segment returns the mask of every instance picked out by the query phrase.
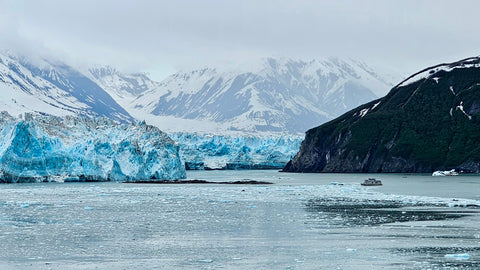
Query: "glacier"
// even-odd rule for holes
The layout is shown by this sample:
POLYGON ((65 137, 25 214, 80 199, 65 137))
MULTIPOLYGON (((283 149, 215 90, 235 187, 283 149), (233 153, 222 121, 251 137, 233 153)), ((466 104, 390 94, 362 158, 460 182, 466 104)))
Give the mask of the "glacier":
POLYGON ((96 118, 92 119, 72 116, 60 117, 30 113, 26 113, 20 117, 14 117, 5 112, 0 112, 0 182, 7 183, 27 182, 76 181, 122 181, 131 182, 140 181, 173 180, 186 178, 186 173, 184 165, 180 160, 178 144, 160 130, 143 122, 138 123, 122 124, 106 118, 96 118))
POLYGON ((219 135, 195 133, 178 132, 169 134, 172 139, 178 142, 180 149, 180 155, 185 164, 187 170, 231 169, 280 169, 284 167, 287 162, 291 160, 298 151, 303 137, 296 135, 291 135, 273 134, 260 136, 248 135, 219 135))

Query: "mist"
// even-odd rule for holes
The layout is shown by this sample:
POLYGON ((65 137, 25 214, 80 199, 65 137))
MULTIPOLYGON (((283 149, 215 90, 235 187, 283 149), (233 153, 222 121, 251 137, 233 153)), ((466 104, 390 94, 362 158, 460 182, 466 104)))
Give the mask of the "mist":
POLYGON ((335 56, 357 58, 369 63, 396 68, 405 73, 412 73, 423 67, 479 54, 480 35, 476 36, 478 1, 356 1, 352 0, 346 1, 224 1, 218 0, 196 1, 138 1, 132 2, 104 1, 62 1, 58 0, 22 1, 7 0, 0 12, 0 48, 32 57, 44 57, 57 59, 76 66, 111 65, 125 71, 149 71, 157 81, 181 68, 245 62, 262 57, 285 57, 307 59, 335 56))

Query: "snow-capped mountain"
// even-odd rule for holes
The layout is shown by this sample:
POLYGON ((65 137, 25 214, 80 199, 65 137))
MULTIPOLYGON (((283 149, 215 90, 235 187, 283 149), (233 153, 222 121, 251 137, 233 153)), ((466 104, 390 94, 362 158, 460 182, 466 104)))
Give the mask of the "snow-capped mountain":
POLYGON ((88 72, 89 77, 105 90, 115 101, 125 108, 135 99, 141 95, 144 92, 158 87, 159 83, 151 80, 145 73, 131 73, 129 74, 123 73, 114 68, 109 66, 97 67, 89 69, 88 72))
MULTIPOLYGON (((385 95, 401 76, 386 76, 376 73, 364 63, 352 60, 331 59, 306 61, 267 58, 257 63, 233 68, 208 68, 176 73, 161 82, 158 87, 146 91, 126 109, 135 116, 148 115, 149 120, 162 119, 162 117, 173 117, 177 119, 189 119, 219 124, 226 130, 232 130, 256 132, 261 131, 299 133, 325 122, 359 105, 385 95)), ((182 122, 170 121, 179 129, 182 122)))
POLYGON ((14 115, 30 112, 37 112, 60 116, 73 115, 92 117, 97 117, 101 116, 122 122, 134 120, 132 116, 121 106, 101 87, 92 80, 77 70, 65 64, 45 61, 33 64, 25 59, 5 54, 0 54, 0 106, 5 110, 14 115))
POLYGON ((0 111, 5 110, 14 115, 25 115, 26 111, 59 116, 81 116, 92 118, 101 116, 122 122, 143 120, 170 133, 180 144, 180 155, 190 169, 213 168, 278 168, 283 166, 297 151, 302 138, 297 135, 312 127, 323 123, 352 108, 386 94, 393 84, 401 80, 397 77, 380 75, 363 63, 357 61, 333 59, 307 61, 268 59, 232 68, 208 68, 176 73, 159 83, 151 80, 146 74, 139 73, 127 74, 108 66, 81 70, 57 62, 44 60, 33 63, 22 58, 0 53, 0 111))
POLYGON ((67 65, 45 60, 41 63, 34 64, 19 57, 0 53, 0 105, 14 116, 26 112, 38 112, 61 116, 66 115, 75 115, 91 117, 103 116, 120 121, 144 120, 169 132, 191 131, 216 134, 227 133, 262 132, 301 133, 310 128, 326 122, 343 113, 359 105, 384 95, 402 77, 381 75, 360 61, 332 59, 306 61, 269 58, 236 67, 208 68, 175 73, 159 83, 152 80, 144 73, 125 74, 111 67, 97 67, 86 70, 78 70, 67 65))

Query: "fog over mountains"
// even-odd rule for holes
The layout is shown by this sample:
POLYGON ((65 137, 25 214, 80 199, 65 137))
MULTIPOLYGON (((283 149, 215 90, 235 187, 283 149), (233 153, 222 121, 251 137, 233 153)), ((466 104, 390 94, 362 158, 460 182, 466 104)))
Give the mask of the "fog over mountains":
POLYGON ((306 61, 268 58, 238 67, 212 67, 175 73, 161 82, 155 82, 144 73, 125 74, 112 67, 97 67, 86 70, 76 69, 65 64, 46 60, 42 63, 33 64, 26 59, 4 53, 0 57, 0 104, 3 109, 14 115, 32 111, 62 116, 67 115, 77 115, 91 117, 104 116, 120 122, 144 120, 167 131, 177 131, 233 132, 302 133, 308 129, 323 123, 359 105, 385 95, 403 76, 396 74, 383 74, 369 67, 364 63, 350 59, 344 60, 336 58, 306 61))

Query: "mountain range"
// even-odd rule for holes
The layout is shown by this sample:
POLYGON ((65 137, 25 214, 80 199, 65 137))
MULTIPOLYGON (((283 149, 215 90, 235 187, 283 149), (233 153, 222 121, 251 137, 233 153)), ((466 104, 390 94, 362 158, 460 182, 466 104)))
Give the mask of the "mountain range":
POLYGON ((385 95, 393 85, 394 78, 379 75, 366 65, 358 61, 333 59, 305 61, 267 58, 244 66, 225 68, 207 68, 175 73, 160 83, 158 87, 145 91, 127 110, 163 117, 167 116, 184 119, 213 122, 221 125, 224 130, 255 132, 262 131, 273 132, 301 133, 312 127, 330 120, 344 112, 359 105, 385 95))
POLYGON ((144 120, 167 131, 195 131, 216 133, 241 132, 258 132, 299 134, 312 127, 328 121, 348 110, 376 98, 384 96, 400 75, 380 75, 361 61, 332 59, 306 61, 268 58, 246 65, 228 68, 206 68, 175 73, 161 82, 155 82, 144 73, 125 74, 111 67, 98 67, 82 70, 54 61, 43 60, 35 63, 24 58, 3 53, 0 56, 0 104, 3 109, 14 115, 30 112, 37 112, 61 116, 70 115, 93 117, 105 117, 121 122, 144 120))
POLYGON ((77 70, 65 64, 44 61, 35 65, 25 59, 5 54, 0 54, 0 104, 3 110, 15 115, 27 112, 35 112, 61 116, 72 115, 91 117, 103 116, 121 122, 129 122, 135 119, 107 93, 102 87, 77 70))
POLYGON ((297 155, 285 166, 284 171, 297 172, 395 172, 430 173, 434 171, 455 169, 459 171, 480 172, 480 57, 474 57, 455 62, 436 65, 419 71, 398 84, 384 97, 358 107, 329 122, 308 131, 297 155))

